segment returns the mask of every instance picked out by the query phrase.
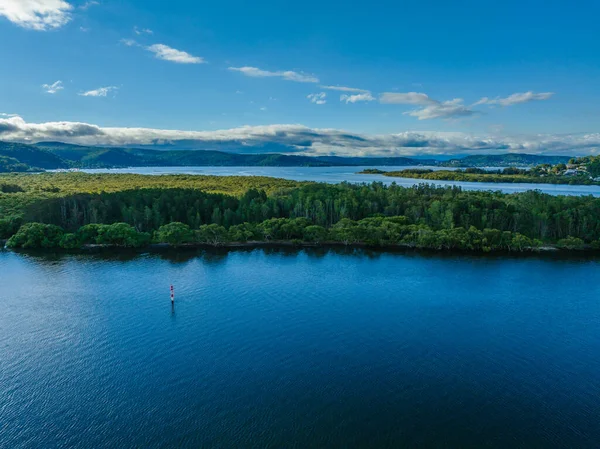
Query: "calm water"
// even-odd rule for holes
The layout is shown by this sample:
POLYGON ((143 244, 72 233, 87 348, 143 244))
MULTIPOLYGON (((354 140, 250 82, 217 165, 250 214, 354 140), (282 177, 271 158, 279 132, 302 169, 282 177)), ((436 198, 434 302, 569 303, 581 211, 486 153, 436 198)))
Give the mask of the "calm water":
POLYGON ((130 256, 37 256, 0 251, 0 447, 4 448, 206 447, 237 448, 385 447, 478 448, 598 448, 600 433, 600 264, 597 260, 455 256, 353 252, 255 250, 130 256), (172 310, 168 296, 170 282, 176 287, 176 305, 172 310))
MULTIPOLYGON (((547 184, 490 183, 484 183, 449 181, 428 181, 406 178, 392 178, 381 175, 360 175, 356 173, 366 168, 377 168, 388 171, 399 170, 410 168, 430 168, 435 170, 448 169, 441 167, 380 167, 366 166, 364 167, 139 167, 123 169, 99 169, 81 170, 90 173, 137 173, 150 175, 173 174, 193 174, 226 176, 231 175, 275 177, 299 181, 311 181, 337 183, 344 181, 358 183, 377 181, 387 184, 394 182, 399 185, 407 187, 425 182, 434 183, 438 185, 459 186, 466 190, 498 190, 507 193, 521 192, 534 189, 555 195, 589 195, 600 196, 600 186, 555 185, 547 184)), ((490 167, 490 169, 497 169, 497 167, 490 167)))

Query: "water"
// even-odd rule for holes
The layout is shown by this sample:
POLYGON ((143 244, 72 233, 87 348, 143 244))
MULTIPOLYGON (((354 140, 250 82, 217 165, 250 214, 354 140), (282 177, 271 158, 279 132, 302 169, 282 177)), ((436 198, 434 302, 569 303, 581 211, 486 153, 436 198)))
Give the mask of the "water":
MULTIPOLYGON (((81 171, 92 173, 136 173, 150 175, 175 174, 190 174, 227 176, 231 175, 252 176, 266 176, 301 181, 310 181, 336 183, 345 181, 355 183, 371 182, 376 181, 386 184, 396 183, 401 186, 409 187, 426 182, 446 186, 459 186, 466 190, 491 190, 512 193, 536 189, 549 194, 558 195, 587 195, 600 196, 600 186, 568 185, 537 184, 521 183, 485 183, 450 181, 429 181, 420 179, 402 178, 394 178, 373 174, 369 175, 357 173, 367 168, 376 168, 386 171, 401 170, 411 168, 427 168, 436 170, 449 169, 442 167, 384 167, 363 166, 365 167, 138 167, 122 169, 89 169, 81 171)), ((498 169, 498 167, 490 167, 490 169, 498 169)))
POLYGON ((596 448, 600 439, 600 266, 599 260, 526 257, 435 256, 411 253, 257 250, 215 251, 165 254, 40 256, 0 252, 0 447, 4 448, 215 447, 223 448, 418 447, 447 448, 596 448), (176 302, 173 310, 168 297, 170 283, 175 284, 176 302))

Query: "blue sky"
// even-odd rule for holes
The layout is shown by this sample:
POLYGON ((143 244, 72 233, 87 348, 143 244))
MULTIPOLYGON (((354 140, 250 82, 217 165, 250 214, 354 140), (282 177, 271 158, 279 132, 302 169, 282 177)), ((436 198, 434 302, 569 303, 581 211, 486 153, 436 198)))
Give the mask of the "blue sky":
POLYGON ((226 1, 204 2, 185 0, 0 0, 0 114, 0 139, 29 141, 54 139, 90 144, 142 144, 162 136, 168 141, 226 139, 228 129, 237 143, 258 134, 262 143, 281 132, 295 135, 284 143, 298 150, 294 139, 306 139, 315 130, 334 130, 335 138, 318 139, 309 151, 352 154, 352 145, 339 136, 357 134, 370 142, 354 149, 357 154, 405 154, 507 150, 511 151, 592 153, 600 151, 600 39, 597 26, 600 2, 532 1, 475 2, 471 1, 337 2, 226 1), (90 125, 83 134, 70 130, 78 124, 90 125), (174 130, 206 132, 179 136, 174 130), (405 146, 414 139, 421 139, 419 145, 405 146), (389 135, 405 137, 390 141, 389 135))

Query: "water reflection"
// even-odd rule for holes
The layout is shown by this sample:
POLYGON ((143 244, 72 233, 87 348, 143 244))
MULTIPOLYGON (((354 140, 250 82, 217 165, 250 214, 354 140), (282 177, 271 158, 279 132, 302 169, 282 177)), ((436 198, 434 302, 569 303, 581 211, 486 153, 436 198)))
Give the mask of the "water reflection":
POLYGON ((266 256, 277 256, 285 258, 294 258, 301 254, 306 255, 309 260, 319 260, 329 255, 350 256, 375 260, 385 255, 396 254, 411 258, 454 260, 458 258, 481 259, 532 259, 578 261, 595 261, 600 259, 600 253, 583 251, 502 252, 482 253, 463 251, 439 251, 424 249, 393 247, 362 247, 338 245, 315 247, 289 246, 280 246, 237 247, 167 248, 148 250, 140 250, 120 248, 107 248, 82 252, 35 250, 0 250, 0 253, 17 254, 30 261, 42 263, 49 268, 53 266, 59 267, 67 261, 79 261, 116 262, 125 264, 131 261, 155 258, 169 262, 174 265, 186 264, 196 259, 209 266, 223 264, 232 253, 242 255, 257 252, 266 256))

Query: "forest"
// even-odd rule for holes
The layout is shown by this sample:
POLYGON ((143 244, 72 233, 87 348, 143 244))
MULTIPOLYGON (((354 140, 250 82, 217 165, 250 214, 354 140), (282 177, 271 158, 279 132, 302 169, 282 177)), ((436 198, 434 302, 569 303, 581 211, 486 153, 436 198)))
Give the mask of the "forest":
POLYGON ((229 177, 173 175, 159 176, 59 173, 34 175, 18 174, 0 175, 0 239, 8 240, 7 246, 17 248, 78 248, 84 245, 144 246, 150 243, 223 245, 232 242, 268 242, 283 241, 300 243, 387 246, 394 245, 423 248, 486 251, 502 250, 521 251, 546 246, 574 249, 596 249, 600 244, 600 199, 589 196, 554 196, 535 191, 512 194, 488 191, 464 191, 456 187, 437 187, 425 184, 409 188, 377 183, 359 185, 344 183, 339 184, 305 183, 262 177, 229 177))

